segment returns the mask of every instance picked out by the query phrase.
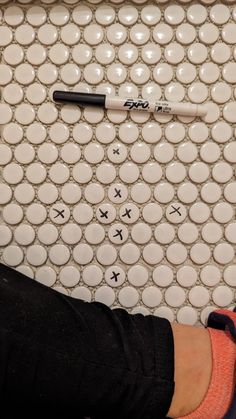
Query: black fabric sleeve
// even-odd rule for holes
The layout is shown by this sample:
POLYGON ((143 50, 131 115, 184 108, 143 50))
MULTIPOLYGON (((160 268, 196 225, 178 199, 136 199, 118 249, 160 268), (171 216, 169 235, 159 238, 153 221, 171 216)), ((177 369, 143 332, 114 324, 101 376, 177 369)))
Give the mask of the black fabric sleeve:
POLYGON ((174 392, 174 345, 172 329, 168 320, 154 316, 132 315, 122 309, 111 309, 99 302, 90 303, 63 295, 0 263, 0 395, 1 411, 6 413, 4 418, 17 418, 20 413, 32 419, 48 414, 52 417, 69 418, 88 416, 92 419, 162 419, 166 417, 174 392))

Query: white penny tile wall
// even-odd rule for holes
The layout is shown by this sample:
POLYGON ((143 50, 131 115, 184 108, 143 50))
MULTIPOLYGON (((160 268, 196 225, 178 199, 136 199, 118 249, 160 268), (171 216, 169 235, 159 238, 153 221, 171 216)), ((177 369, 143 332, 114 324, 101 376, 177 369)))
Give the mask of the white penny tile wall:
POLYGON ((132 2, 92 0, 88 1, 68 0, 59 3, 53 0, 32 2, 28 0, 15 1, 0 0, 0 261, 58 291, 88 301, 100 301, 111 307, 123 307, 132 313, 153 314, 188 324, 205 324, 208 314, 217 307, 232 308, 235 304, 236 270, 236 221, 235 217, 236 195, 236 143, 235 139, 236 107, 236 8, 234 1, 218 2, 211 0, 196 2, 185 0, 177 2, 136 0, 132 2), (129 97, 205 104, 208 113, 203 118, 152 114, 134 111, 127 112, 89 108, 53 103, 53 90, 66 90, 101 93, 129 97))

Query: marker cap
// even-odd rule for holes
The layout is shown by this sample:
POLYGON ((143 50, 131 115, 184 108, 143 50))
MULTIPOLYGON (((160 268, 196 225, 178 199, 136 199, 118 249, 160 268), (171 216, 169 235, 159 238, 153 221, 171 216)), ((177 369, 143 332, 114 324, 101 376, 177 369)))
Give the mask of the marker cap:
POLYGON ((57 90, 53 92, 53 100, 61 102, 74 103, 78 105, 85 106, 94 106, 105 107, 105 103, 106 95, 101 94, 85 93, 81 92, 61 91, 57 91, 57 90))

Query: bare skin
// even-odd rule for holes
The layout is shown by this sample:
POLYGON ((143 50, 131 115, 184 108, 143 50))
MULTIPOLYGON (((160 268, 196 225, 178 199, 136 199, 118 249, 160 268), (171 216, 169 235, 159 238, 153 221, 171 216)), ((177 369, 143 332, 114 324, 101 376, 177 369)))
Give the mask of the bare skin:
POLYGON ((188 414, 196 410, 201 403, 207 393, 211 379, 212 367, 212 357, 211 342, 209 332, 204 327, 196 327, 175 323, 171 324, 174 338, 175 352, 175 390, 171 405, 167 416, 171 418, 179 418, 188 414))

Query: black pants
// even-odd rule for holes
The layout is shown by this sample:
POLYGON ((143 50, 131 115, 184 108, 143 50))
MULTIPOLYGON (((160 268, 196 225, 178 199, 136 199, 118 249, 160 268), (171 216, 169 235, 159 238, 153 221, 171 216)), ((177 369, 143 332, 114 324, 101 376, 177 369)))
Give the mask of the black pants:
POLYGON ((94 302, 90 303, 63 295, 0 263, 0 404, 1 418, 18 418, 20 412, 24 418, 50 417, 70 419, 88 416, 92 419, 159 419, 165 418, 170 407, 174 391, 174 345, 172 329, 168 320, 154 316, 132 315, 122 309, 111 309, 102 303, 94 302))

